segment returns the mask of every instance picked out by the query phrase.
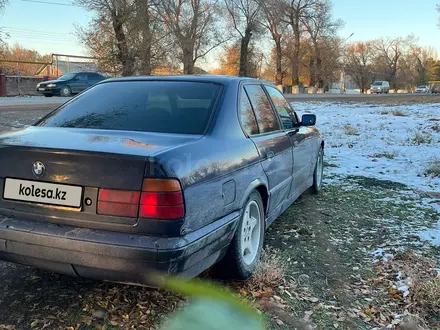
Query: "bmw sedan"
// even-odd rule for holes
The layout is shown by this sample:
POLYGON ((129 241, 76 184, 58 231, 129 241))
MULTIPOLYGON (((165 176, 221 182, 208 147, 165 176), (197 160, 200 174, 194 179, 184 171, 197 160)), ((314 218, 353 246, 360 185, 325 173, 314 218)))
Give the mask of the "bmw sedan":
POLYGON ((322 186, 324 143, 315 126, 316 115, 304 114, 300 119, 277 88, 272 84, 249 78, 204 76, 122 78, 103 81, 59 107, 31 127, 0 136, 0 259, 29 265, 65 274, 128 283, 149 284, 148 274, 179 275, 189 279, 214 265, 227 276, 243 280, 251 276, 261 253, 265 231, 307 188, 319 193, 322 186))

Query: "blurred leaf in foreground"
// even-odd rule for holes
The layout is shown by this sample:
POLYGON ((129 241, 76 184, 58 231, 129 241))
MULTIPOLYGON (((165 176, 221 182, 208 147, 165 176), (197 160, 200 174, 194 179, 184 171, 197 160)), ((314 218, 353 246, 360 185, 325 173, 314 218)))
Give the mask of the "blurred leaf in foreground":
POLYGON ((171 318, 165 330, 223 330, 226 328, 229 330, 263 330, 264 328, 260 317, 256 310, 244 302, 239 300, 226 291, 222 287, 196 280, 188 282, 173 278, 166 278, 162 284, 164 288, 186 296, 193 298, 189 306, 171 318))

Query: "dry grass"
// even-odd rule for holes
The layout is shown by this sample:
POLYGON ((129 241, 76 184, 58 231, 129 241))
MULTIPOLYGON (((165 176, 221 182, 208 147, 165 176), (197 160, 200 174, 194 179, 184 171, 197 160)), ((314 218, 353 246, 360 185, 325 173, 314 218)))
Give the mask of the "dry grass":
POLYGON ((349 124, 345 124, 343 128, 344 129, 344 133, 347 135, 359 135, 359 131, 356 128, 349 124))
POLYGON ((376 153, 372 155, 369 156, 372 158, 381 158, 394 159, 396 157, 397 153, 394 151, 390 152, 384 151, 385 152, 376 153))
POLYGON ((414 288, 412 296, 412 299, 415 305, 426 313, 430 315, 435 315, 440 316, 440 277, 418 284, 414 288))
POLYGON ((394 110, 390 112, 392 113, 391 114, 394 116, 398 116, 403 117, 408 116, 405 113, 399 110, 394 110))
POLYGON ((434 131, 438 133, 440 133, 440 125, 438 124, 435 125, 430 128, 434 131))
POLYGON ((262 252, 260 261, 256 267, 254 274, 248 281, 248 285, 250 289, 258 290, 265 289, 265 290, 269 288, 274 289, 278 287, 283 282, 288 269, 288 264, 286 259, 280 250, 275 249, 271 248, 266 248, 262 252))
POLYGON ((405 251, 405 252, 397 254, 389 263, 392 268, 396 271, 400 271, 402 279, 408 278, 412 279, 409 286, 409 295, 406 301, 408 311, 423 318, 425 317, 423 316, 434 317, 440 316, 440 278, 437 273, 436 262, 430 259, 417 255, 410 250, 405 251))
POLYGON ((434 160, 436 161, 432 161, 428 166, 425 171, 425 174, 433 177, 437 177, 440 178, 440 160, 434 160))
POLYGON ((393 110, 391 111, 383 110, 379 112, 377 112, 381 115, 390 115, 403 117, 407 116, 403 111, 399 110, 393 110))
POLYGON ((428 133, 422 133, 416 132, 410 139, 410 143, 414 145, 417 145, 428 144, 432 143, 432 135, 428 133))

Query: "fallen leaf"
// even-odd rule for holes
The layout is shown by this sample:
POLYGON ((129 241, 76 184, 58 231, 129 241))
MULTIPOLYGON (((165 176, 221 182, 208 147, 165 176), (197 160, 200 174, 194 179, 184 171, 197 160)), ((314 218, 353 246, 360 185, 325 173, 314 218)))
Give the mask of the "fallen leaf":
POLYGON ((279 319, 276 319, 276 323, 280 326, 283 326, 284 324, 284 322, 279 319))
POLYGON ((238 291, 242 294, 240 295, 247 296, 248 294, 248 292, 244 289, 243 288, 238 291))

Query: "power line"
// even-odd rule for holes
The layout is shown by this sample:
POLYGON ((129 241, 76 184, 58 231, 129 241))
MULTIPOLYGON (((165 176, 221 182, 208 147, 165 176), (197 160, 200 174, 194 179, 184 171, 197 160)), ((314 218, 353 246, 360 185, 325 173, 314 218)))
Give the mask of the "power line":
POLYGON ((39 40, 61 40, 70 41, 75 40, 77 39, 73 36, 67 36, 47 35, 29 34, 17 33, 13 32, 15 33, 9 33, 10 38, 29 38, 39 40))
POLYGON ((29 2, 43 4, 58 5, 63 6, 67 6, 80 7, 74 4, 63 3, 47 1, 35 0, 22 0, 20 1, 29 2))
POLYGON ((4 26, 5 27, 0 27, 7 31, 9 31, 12 33, 24 33, 28 34, 28 33, 32 34, 36 34, 36 33, 40 34, 53 35, 57 35, 64 36, 67 34, 71 34, 70 32, 68 33, 64 33, 50 32, 39 30, 16 28, 4 26))

